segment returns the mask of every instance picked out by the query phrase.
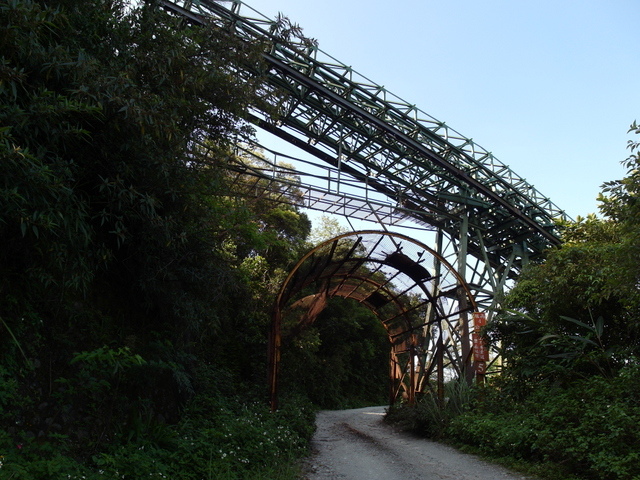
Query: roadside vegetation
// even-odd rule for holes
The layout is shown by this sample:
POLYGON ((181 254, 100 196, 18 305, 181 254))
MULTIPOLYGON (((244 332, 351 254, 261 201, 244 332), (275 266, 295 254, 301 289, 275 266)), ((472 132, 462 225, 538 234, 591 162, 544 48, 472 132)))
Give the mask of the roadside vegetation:
MULTIPOLYGON (((500 347, 503 364, 482 388, 455 384, 449 385, 448 402, 442 410, 429 398, 424 398, 415 408, 401 407, 392 410, 388 418, 428 436, 450 442, 548 479, 630 480, 640 478, 640 399, 640 262, 640 141, 629 141, 630 157, 623 163, 627 169, 626 178, 604 184, 599 198, 601 217, 591 215, 564 226, 564 245, 548 252, 544 262, 530 266, 504 301, 505 308, 485 330, 489 341, 500 347)), ((640 135, 640 129, 634 122, 629 132, 640 135)))
POLYGON ((273 297, 291 266, 309 246, 310 221, 296 206, 296 192, 274 192, 252 179, 250 195, 242 175, 231 175, 226 167, 238 138, 250 137, 253 131, 243 117, 252 105, 265 110, 260 78, 236 75, 240 64, 259 72, 263 45, 245 45, 215 25, 194 28, 149 3, 114 0, 70 1, 0 0, 0 478, 17 480, 72 479, 292 479, 298 477, 297 459, 306 454, 317 407, 368 403, 386 389, 378 374, 358 380, 348 365, 380 358, 378 325, 356 306, 334 305, 283 362, 284 382, 280 411, 271 414, 267 405, 267 341, 273 297), (351 318, 344 337, 334 335, 338 314, 351 318), (271 200, 289 194, 289 205, 271 200))
POLYGON ((230 74, 236 62, 258 62, 260 47, 241 45, 215 27, 192 29, 148 4, 132 10, 122 1, 60 1, 0 1, 0 402, 0 478, 8 479, 178 478, 183 479, 296 478, 294 459, 305 453, 313 427, 314 409, 306 399, 290 400, 276 415, 268 412, 265 399, 267 310, 276 286, 287 265, 302 252, 311 223, 295 208, 247 198, 224 171, 232 138, 251 134, 242 117, 247 108, 260 102, 253 82, 230 74))

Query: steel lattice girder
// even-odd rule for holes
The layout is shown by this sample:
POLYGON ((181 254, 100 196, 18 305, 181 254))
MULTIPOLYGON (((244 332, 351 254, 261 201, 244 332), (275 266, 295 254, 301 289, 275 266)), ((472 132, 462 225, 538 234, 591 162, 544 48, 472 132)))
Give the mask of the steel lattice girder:
POLYGON ((278 23, 260 15, 239 1, 215 2, 208 0, 173 2, 163 0, 164 7, 197 23, 215 22, 249 42, 268 41, 272 49, 264 55, 266 70, 248 72, 265 78, 263 95, 280 110, 280 117, 274 122, 261 112, 253 112, 254 121, 260 126, 357 178, 403 205, 409 205, 415 219, 437 226, 453 238, 458 238, 463 215, 474 234, 467 239, 467 252, 497 268, 509 264, 511 278, 519 273, 522 261, 513 257, 514 246, 522 258, 534 258, 547 248, 560 243, 554 222, 568 217, 548 199, 491 154, 449 127, 367 79, 318 49, 314 43, 300 36, 283 33, 278 23))

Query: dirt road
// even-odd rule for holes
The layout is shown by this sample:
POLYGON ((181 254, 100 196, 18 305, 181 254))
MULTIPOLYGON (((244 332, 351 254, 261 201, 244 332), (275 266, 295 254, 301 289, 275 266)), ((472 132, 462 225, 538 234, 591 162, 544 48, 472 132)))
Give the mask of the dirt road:
POLYGON ((370 407, 362 409, 337 411, 321 411, 317 417, 317 430, 312 442, 314 453, 306 463, 306 480, 507 480, 520 480, 527 478, 482 461, 476 457, 460 453, 450 447, 394 430, 391 426, 383 422, 385 407, 370 407))

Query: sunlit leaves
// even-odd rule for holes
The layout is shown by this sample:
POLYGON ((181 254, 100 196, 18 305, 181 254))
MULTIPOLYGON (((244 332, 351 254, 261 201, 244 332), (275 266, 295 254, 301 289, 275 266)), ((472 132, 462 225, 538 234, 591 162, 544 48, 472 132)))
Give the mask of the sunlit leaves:
MULTIPOLYGON (((638 142, 630 142, 629 146, 632 154, 624 163, 628 170, 626 178, 605 184, 600 199, 603 218, 592 215, 562 225, 565 244, 548 252, 545 261, 526 270, 508 296, 507 305, 519 311, 518 315, 501 315, 495 325, 495 333, 502 343, 507 361, 506 372, 517 378, 546 377, 568 381, 572 378, 591 373, 612 376, 632 358, 640 353, 640 292, 638 288, 640 277, 638 258, 640 251, 640 206, 638 200, 640 189, 638 142)), ((640 133, 635 123, 630 131, 640 133)))

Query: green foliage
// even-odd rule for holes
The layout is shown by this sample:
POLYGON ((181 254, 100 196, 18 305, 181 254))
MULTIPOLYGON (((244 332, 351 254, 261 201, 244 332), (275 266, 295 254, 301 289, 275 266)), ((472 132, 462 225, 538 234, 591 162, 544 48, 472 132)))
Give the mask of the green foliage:
POLYGON ((604 318, 590 319, 589 323, 561 315, 552 322, 546 322, 516 311, 500 313, 490 327, 493 341, 500 345, 502 358, 506 366, 501 373, 502 378, 510 380, 504 384, 504 388, 515 394, 525 395, 531 390, 539 388, 541 384, 569 384, 577 378, 587 378, 593 375, 612 377, 626 362, 630 349, 612 340, 607 331, 604 318))
MULTIPOLYGON (((631 155, 622 163, 627 170, 626 176, 622 179, 605 183, 599 197, 601 213, 618 224, 622 235, 615 256, 616 274, 609 279, 612 289, 619 292, 625 299, 625 305, 632 310, 637 320, 640 307, 640 294, 637 287, 640 280, 640 270, 637 259, 640 254, 640 204, 638 200, 640 193, 640 141, 634 140, 629 140, 627 145, 631 155)), ((635 121, 630 127, 629 132, 636 135, 640 135, 640 127, 635 121)))
POLYGON ((70 363, 83 362, 98 371, 105 371, 113 377, 132 367, 139 366, 146 364, 145 360, 139 354, 131 354, 129 347, 123 347, 115 350, 105 346, 89 352, 82 352, 74 356, 70 363))
POLYGON ((590 218, 565 227, 565 231, 569 231, 567 242, 560 247, 549 251, 543 263, 532 265, 524 271, 507 299, 507 307, 524 310, 534 317, 547 322, 551 322, 560 315, 578 319, 586 323, 591 314, 595 317, 603 316, 611 321, 622 322, 625 313, 624 297, 617 291, 611 288, 610 281, 617 273, 617 264, 612 261, 615 257, 619 242, 618 229, 610 225, 610 221, 590 218))
POLYGON ((213 403, 208 402, 207 410, 215 406, 216 415, 208 419, 203 416, 197 424, 190 421, 180 426, 178 435, 183 438, 175 455, 175 459, 183 478, 201 478, 201 473, 213 468, 237 475, 233 478, 251 478, 249 473, 281 463, 285 463, 305 452, 312 432, 313 412, 299 402, 295 407, 285 408, 272 415, 264 404, 243 405, 233 406, 224 402, 213 403))
MULTIPOLYGON (((624 163, 628 170, 625 179, 606 183, 599 198, 604 219, 592 215, 563 225, 565 244, 548 252, 543 262, 529 267, 522 275, 506 299, 506 307, 512 311, 498 315, 489 332, 496 344, 500 344, 507 364, 505 372, 513 378, 512 387, 527 387, 528 382, 542 380, 569 382, 577 376, 599 375, 612 376, 632 357, 640 354, 640 295, 637 287, 640 276, 637 259, 640 248, 638 229, 640 218, 636 213, 637 196, 640 192, 637 172, 640 161, 637 142, 629 141, 632 154, 624 163)), ((637 134, 640 130, 634 123, 630 130, 637 134)), ((535 383, 528 386, 535 388, 535 383)))
POLYGON ((282 371, 282 389, 287 392, 298 392, 307 396, 317 405, 323 408, 352 408, 375 404, 386 404, 388 400, 388 368, 390 343, 386 331, 376 316, 367 308, 352 300, 336 297, 329 300, 326 308, 318 317, 314 324, 293 338, 289 338, 288 343, 283 350, 282 371))
POLYGON ((305 240, 309 221, 292 206, 269 210, 266 203, 237 200, 224 168, 231 141, 252 131, 242 119, 248 107, 262 101, 255 91, 260 80, 237 76, 238 65, 260 62, 262 46, 243 44, 215 25, 194 29, 145 1, 133 7, 124 1, 0 1, 0 245, 0 452, 3 456, 0 476, 12 478, 184 478, 178 468, 186 465, 175 452, 191 452, 190 434, 207 453, 213 440, 222 448, 221 431, 230 436, 252 466, 206 457, 191 478, 277 478, 292 474, 285 462, 304 451, 312 417, 269 416, 253 407, 229 414, 240 393, 256 398, 265 368, 267 310, 278 279, 305 240), (214 405, 215 412, 192 413, 187 407, 192 399, 227 391, 230 399, 214 405), (247 430, 270 442, 248 443, 247 430))
POLYGON ((310 242, 315 245, 335 237, 345 232, 345 229, 335 217, 331 217, 323 214, 319 218, 317 224, 314 225, 309 238, 310 242))
POLYGON ((203 202, 203 196, 214 194, 225 185, 219 170, 202 167, 204 161, 191 152, 191 143, 202 138, 223 145, 230 136, 248 130, 239 120, 247 105, 258 101, 250 82, 229 76, 227 70, 235 61, 253 62, 259 52, 234 44, 233 38, 215 29, 188 29, 149 5, 128 11, 122 2, 84 4, 60 2, 2 2, 3 44, 0 123, 9 127, 2 129, 3 176, 0 193, 3 204, 0 231, 3 246, 1 290, 15 294, 16 302, 3 318, 19 339, 21 331, 14 328, 19 311, 31 306, 66 319, 84 309, 77 306, 88 297, 109 315, 128 315, 134 322, 148 313, 192 337, 201 328, 216 328, 226 305, 220 300, 220 314, 210 309, 213 293, 228 298, 230 290, 238 289, 230 259, 210 247, 236 233, 219 212, 230 210, 224 200, 203 202), (130 302, 129 311, 113 305, 113 296, 130 302))
POLYGON ((455 418, 448 429, 448 438, 475 447, 485 454, 495 457, 506 456, 542 462, 549 462, 582 478, 591 479, 633 479, 640 475, 637 446, 640 439, 636 426, 640 418, 640 405, 634 393, 638 387, 638 364, 629 364, 614 380, 596 376, 576 382, 570 388, 552 387, 540 387, 524 401, 512 402, 510 397, 496 391, 494 395, 489 395, 473 409, 455 418))
POLYGON ((294 459, 307 452, 308 442, 314 430, 314 411, 306 401, 292 400, 275 414, 270 413, 264 404, 245 404, 236 398, 216 399, 209 397, 196 397, 190 404, 181 422, 173 428, 173 440, 171 445, 159 446, 145 438, 129 441, 121 445, 113 444, 92 456, 90 461, 81 463, 68 454, 68 442, 64 436, 50 437, 45 441, 28 440, 18 444, 8 435, 0 433, 0 449, 3 453, 0 464, 0 477, 7 478, 37 480, 65 478, 105 479, 116 478, 132 479, 145 478, 217 479, 295 479, 298 472, 292 467, 294 459))
POLYGON ((463 380, 454 380, 446 383, 444 397, 441 401, 431 393, 419 397, 415 405, 411 405, 403 403, 391 406, 386 417, 387 421, 395 424, 429 438, 438 439, 446 438, 451 424, 455 419, 470 409, 474 403, 476 392, 463 380))
MULTIPOLYGON (((252 223, 254 244, 239 245, 239 254, 251 256, 259 255, 271 265, 289 266, 297 261, 307 248, 306 240, 311 230, 311 223, 306 214, 300 212, 296 206, 302 203, 302 194, 295 186, 300 180, 290 165, 279 163, 275 177, 289 186, 280 186, 264 179, 248 178, 245 186, 241 186, 241 182, 236 181, 234 187, 236 195, 245 195, 241 203, 253 212, 252 223), (287 199, 289 203, 282 203, 283 198, 287 199), (254 250, 243 250, 244 246, 254 250)), ((263 160, 261 152, 252 152, 244 151, 235 159, 251 170, 256 168, 260 170, 271 169, 271 165, 263 160)))
MULTIPOLYGON (((0 431, 0 448, 2 452, 0 459, 0 477, 19 480, 43 480, 63 478, 82 478, 81 476, 89 471, 68 455, 63 449, 56 445, 48 443, 43 444, 32 441, 17 443, 10 438, 5 432, 0 431)), ((60 437, 56 440, 64 441, 64 437, 60 437)))
POLYGON ((428 398, 420 400, 415 407, 404 405, 391 408, 387 420, 426 436, 444 440, 509 465, 535 474, 541 478, 595 480, 633 480, 640 475, 637 446, 640 442, 637 425, 640 420, 640 404, 635 393, 640 386, 639 379, 640 367, 636 361, 632 361, 613 378, 594 376, 576 381, 569 386, 541 384, 524 398, 511 395, 508 387, 511 379, 500 377, 485 387, 458 393, 458 400, 448 404, 456 395, 455 391, 447 392, 445 408, 439 408, 436 401, 428 398))

